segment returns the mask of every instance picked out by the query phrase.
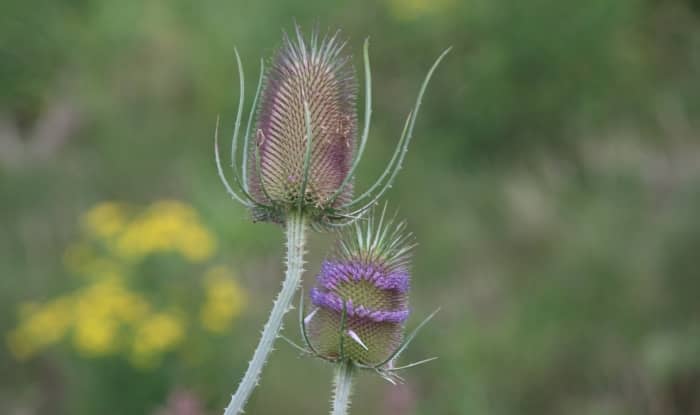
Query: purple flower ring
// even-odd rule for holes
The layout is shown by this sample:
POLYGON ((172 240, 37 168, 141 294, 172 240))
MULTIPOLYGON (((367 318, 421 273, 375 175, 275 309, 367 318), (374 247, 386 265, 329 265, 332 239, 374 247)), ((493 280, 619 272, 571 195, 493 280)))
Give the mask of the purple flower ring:
POLYGON ((304 320, 312 348, 322 357, 332 360, 344 358, 366 365, 376 365, 391 356, 400 345, 403 338, 404 324, 409 317, 408 297, 410 277, 408 271, 410 250, 413 246, 411 236, 403 231, 405 224, 401 223, 394 227, 391 221, 385 223, 383 212, 378 226, 374 226, 374 219, 369 218, 366 229, 359 225, 342 235, 336 258, 324 260, 317 278, 317 283, 310 293, 311 302, 314 307, 304 320))

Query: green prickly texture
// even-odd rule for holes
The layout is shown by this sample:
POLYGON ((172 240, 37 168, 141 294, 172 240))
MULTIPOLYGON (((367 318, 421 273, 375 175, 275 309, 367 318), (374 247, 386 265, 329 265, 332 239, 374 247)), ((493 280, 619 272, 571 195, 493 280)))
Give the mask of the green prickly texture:
MULTIPOLYGON (((348 316, 343 337, 343 349, 346 359, 367 365, 377 364, 385 360, 400 344, 402 340, 403 325, 398 323, 380 322, 374 322, 366 319, 348 316), (347 330, 353 330, 362 340, 368 348, 367 351, 347 334, 347 330)), ((341 319, 341 313, 333 310, 319 309, 309 323, 309 334, 315 350, 321 355, 330 359, 340 359, 341 319)))
POLYGON ((360 305, 372 310, 381 310, 392 311, 404 309, 406 305, 406 295, 398 294, 392 291, 383 290, 375 286, 372 282, 365 280, 360 280, 341 283, 334 291, 340 298, 351 299, 353 304, 360 305))

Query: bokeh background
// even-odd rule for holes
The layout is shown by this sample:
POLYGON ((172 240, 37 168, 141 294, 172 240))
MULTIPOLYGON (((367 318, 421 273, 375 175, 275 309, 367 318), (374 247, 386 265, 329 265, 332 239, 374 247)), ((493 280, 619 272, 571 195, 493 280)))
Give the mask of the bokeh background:
MULTIPOLYGON (((362 39, 371 36, 375 109, 369 149, 358 176, 359 187, 368 186, 388 159, 425 71, 444 47, 454 46, 428 90, 405 166, 389 196, 420 241, 414 259, 411 327, 438 306, 443 309, 404 355, 404 362, 437 355, 441 359, 405 373, 407 384, 398 388, 367 374, 359 379, 352 412, 368 414, 627 414, 700 415, 700 218, 700 4, 694 0, 498 0, 218 1, 3 0, 0 21, 0 413, 11 415, 56 414, 204 415, 221 413, 245 368, 282 277, 283 234, 277 225, 251 223, 248 213, 228 198, 215 173, 212 130, 220 113, 225 135, 231 133, 238 91, 233 46, 239 47, 248 76, 246 95, 251 102, 259 57, 270 57, 295 19, 305 28, 343 29, 359 69, 362 39)), ((332 369, 321 362, 299 358, 292 348, 280 341, 246 412, 252 414, 327 414, 332 369)), ((333 236, 313 233, 305 282, 308 289, 333 236)), ((297 339, 295 316, 290 313, 286 334, 297 339)))

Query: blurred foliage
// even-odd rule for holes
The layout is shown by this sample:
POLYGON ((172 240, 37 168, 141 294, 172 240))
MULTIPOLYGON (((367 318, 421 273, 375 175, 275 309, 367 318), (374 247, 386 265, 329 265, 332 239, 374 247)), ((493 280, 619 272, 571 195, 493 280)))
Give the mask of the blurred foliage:
MULTIPOLYGON (((439 305, 443 310, 408 351, 406 360, 438 355, 440 360, 407 373, 408 385, 398 389, 366 376, 360 379, 353 409, 355 413, 412 414, 700 414, 700 282, 694 261, 700 240, 700 145, 698 141, 700 105, 700 11, 695 0, 544 1, 473 0, 289 1, 141 1, 72 0, 59 2, 6 0, 0 18, 0 352, 0 390, 0 414, 219 414, 244 369, 280 281, 283 246, 279 227, 251 223, 247 212, 227 199, 213 166, 213 130, 218 113, 230 133, 238 94, 232 49, 237 45, 244 59, 249 102, 259 57, 269 58, 295 19, 304 27, 342 28, 357 59, 363 38, 370 35, 375 107, 369 150, 357 176, 360 189, 382 170, 427 67, 446 46, 454 46, 427 93, 407 161, 390 196, 419 240, 413 273, 413 323, 439 305)), ((325 414, 331 374, 327 366, 300 358, 280 343, 250 404, 250 414, 325 414)), ((306 285, 311 282, 333 236, 312 235, 306 285)))

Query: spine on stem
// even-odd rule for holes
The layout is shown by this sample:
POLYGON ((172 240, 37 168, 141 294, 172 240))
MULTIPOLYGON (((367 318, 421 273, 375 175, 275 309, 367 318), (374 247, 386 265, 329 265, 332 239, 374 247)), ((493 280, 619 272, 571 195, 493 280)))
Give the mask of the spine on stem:
POLYGON ((245 405, 253 390, 257 385, 263 367, 282 327, 283 317, 290 308, 291 301, 299 285, 303 271, 306 236, 306 224, 304 216, 299 212, 290 212, 287 218, 286 226, 287 246, 287 264, 286 275, 280 292, 275 301, 268 320, 264 327, 261 338, 244 376, 223 415, 236 415, 242 413, 245 405))

